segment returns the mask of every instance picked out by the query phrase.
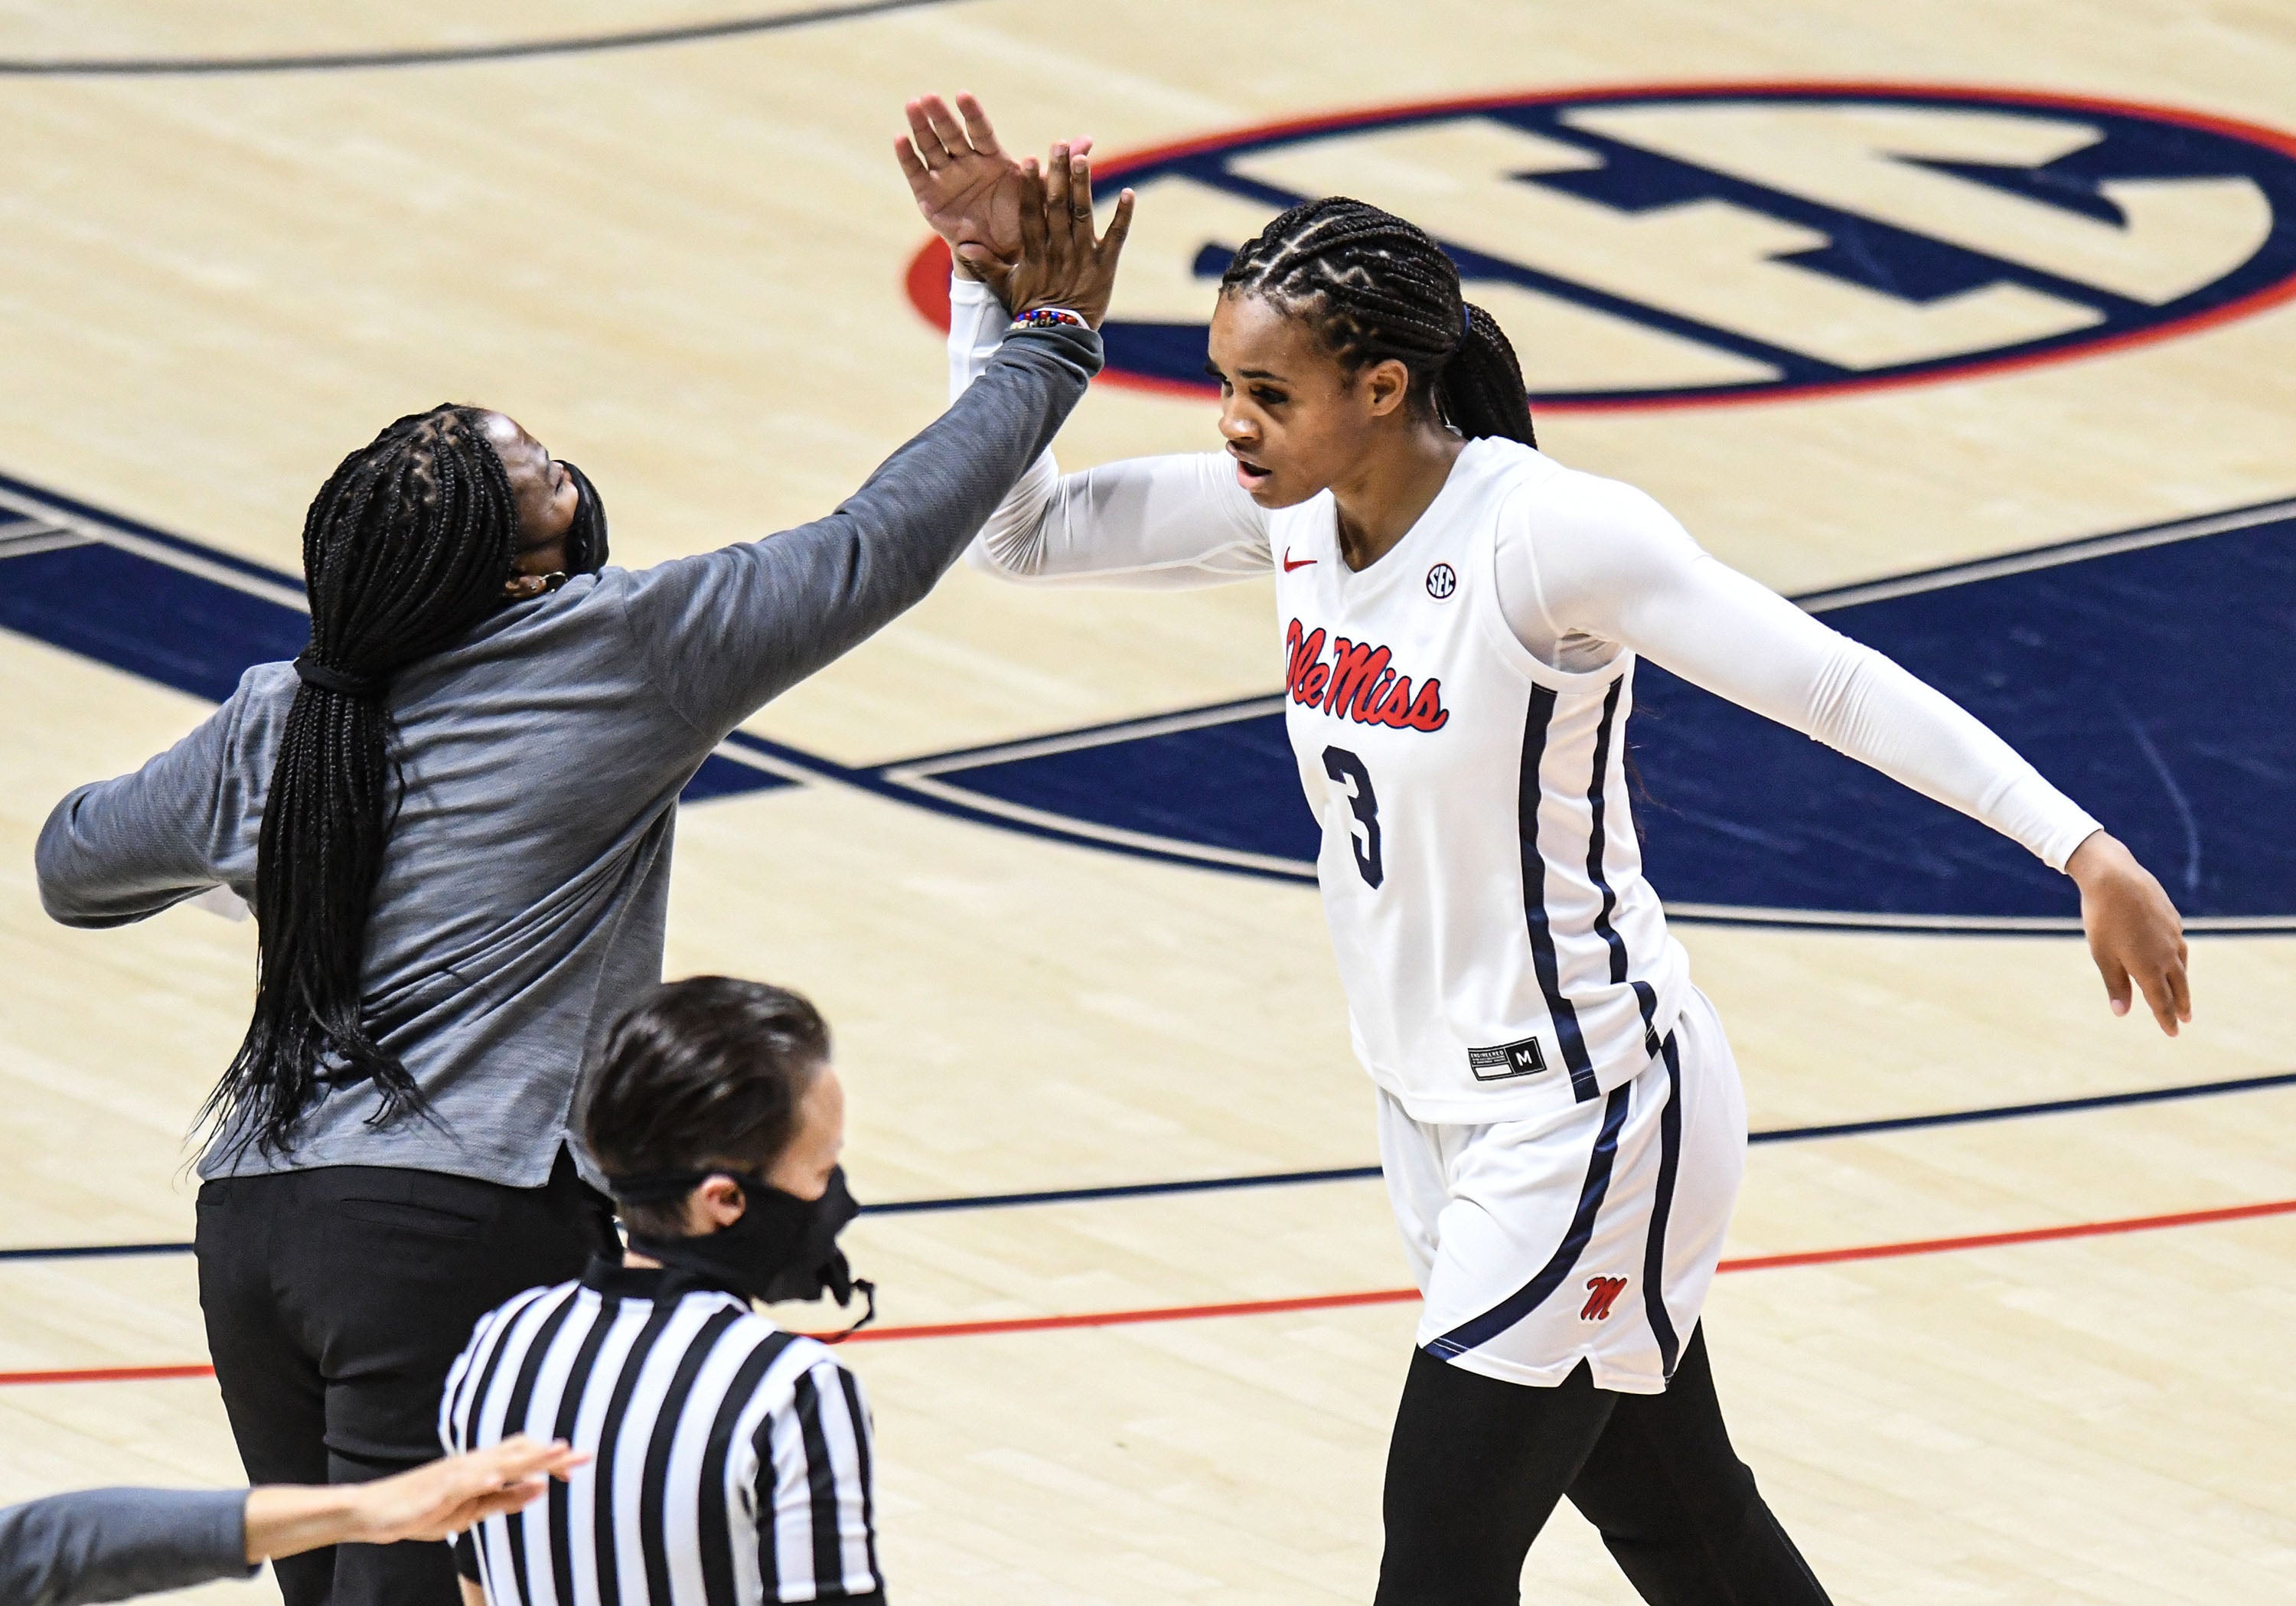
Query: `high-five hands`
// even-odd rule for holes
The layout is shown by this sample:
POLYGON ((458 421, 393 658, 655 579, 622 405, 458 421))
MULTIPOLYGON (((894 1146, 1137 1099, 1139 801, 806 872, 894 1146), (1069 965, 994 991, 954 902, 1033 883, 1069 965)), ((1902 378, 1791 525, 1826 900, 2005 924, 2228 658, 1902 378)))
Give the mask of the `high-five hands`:
POLYGON ((1122 192, 1105 235, 1095 234, 1088 138, 1057 144, 1041 169, 1033 156, 1018 164, 1003 151, 980 103, 969 94, 957 96, 963 124, 939 96, 920 97, 906 105, 910 134, 895 141, 895 152, 922 216, 949 245, 959 271, 987 281, 1004 306, 1014 314, 1053 305, 1074 309, 1096 328, 1106 314, 1118 259, 1130 226, 1134 200, 1131 190, 1122 192))
POLYGON ((1117 263, 1130 226, 1134 200, 1131 190, 1122 192, 1105 235, 1095 235, 1089 161, 1073 156, 1068 144, 1055 144, 1046 169, 1040 173, 1033 157, 1022 164, 1021 218, 1021 248, 1019 259, 1007 267, 980 262, 975 266, 1007 309, 1016 316, 1038 308, 1059 307, 1074 310, 1096 330, 1105 317, 1113 291, 1117 263))
MULTIPOLYGON (((984 109, 973 95, 961 92, 955 98, 962 123, 939 95, 912 99, 904 106, 911 134, 895 141, 895 151, 924 219, 949 245, 959 273, 980 278, 974 263, 1010 264, 1021 255, 1021 165, 1004 152, 984 109)), ((1087 136, 1067 142, 1072 156, 1089 155, 1093 142, 1087 136)))

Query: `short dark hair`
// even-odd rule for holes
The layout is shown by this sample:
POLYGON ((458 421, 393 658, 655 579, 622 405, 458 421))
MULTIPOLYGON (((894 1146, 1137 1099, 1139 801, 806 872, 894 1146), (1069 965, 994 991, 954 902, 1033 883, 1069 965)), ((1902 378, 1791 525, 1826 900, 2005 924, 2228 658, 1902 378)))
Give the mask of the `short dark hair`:
MULTIPOLYGON (((828 1027, 812 1003, 791 990, 742 979, 704 975, 660 985, 618 1019, 586 1082, 583 1120, 585 1141, 609 1179, 706 1168, 721 1164, 760 1173, 775 1164, 794 1136, 800 1102, 831 1052, 828 1027)), ((683 1200, 620 1207, 632 1230, 660 1236, 682 1231, 683 1200)))

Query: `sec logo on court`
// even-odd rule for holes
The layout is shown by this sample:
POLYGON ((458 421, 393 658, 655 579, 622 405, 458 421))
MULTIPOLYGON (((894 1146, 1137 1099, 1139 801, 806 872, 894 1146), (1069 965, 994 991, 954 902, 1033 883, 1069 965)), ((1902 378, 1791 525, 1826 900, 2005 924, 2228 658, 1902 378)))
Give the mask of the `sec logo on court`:
MULTIPOLYGON (((1907 86, 1806 84, 1625 87, 1367 110, 1202 138, 1109 162, 1097 174, 1103 196, 1127 183, 1139 194, 1137 222, 1107 327, 1110 377, 1151 388, 1203 392, 1206 327, 1219 275, 1235 248, 1279 210, 1315 195, 1352 194, 1427 227, 1459 263, 1470 299, 1489 309, 1516 342, 1541 406, 1617 408, 1761 399, 1927 381, 2070 358, 2192 331, 2296 296, 2296 137, 2196 112, 2037 93, 1907 86)), ((946 326, 946 251, 935 241, 912 263, 908 287, 920 309, 946 326)))

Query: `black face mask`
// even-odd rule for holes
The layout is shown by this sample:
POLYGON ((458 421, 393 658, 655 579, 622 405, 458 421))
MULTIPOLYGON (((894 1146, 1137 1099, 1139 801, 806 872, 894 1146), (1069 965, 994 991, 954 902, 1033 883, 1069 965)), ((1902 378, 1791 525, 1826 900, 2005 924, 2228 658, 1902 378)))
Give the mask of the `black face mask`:
POLYGON ((839 1232, 859 1213, 840 1166, 832 1171, 822 1198, 807 1201, 774 1187, 759 1176, 722 1168, 611 1180, 616 1199, 627 1203, 653 1203, 682 1198, 709 1176, 726 1175, 741 1184, 746 1205, 740 1220, 715 1232, 692 1237, 658 1238, 632 1232, 630 1248, 749 1300, 815 1300, 830 1292, 843 1308, 857 1288, 867 1304, 865 1315, 835 1338, 841 1338, 874 1320, 873 1283, 852 1276, 848 1261, 835 1243, 839 1232))
POLYGON ((574 464, 560 459, 577 486, 579 496, 578 508, 566 539, 567 573, 572 575, 596 573, 608 561, 608 523, 601 498, 586 474, 574 464))

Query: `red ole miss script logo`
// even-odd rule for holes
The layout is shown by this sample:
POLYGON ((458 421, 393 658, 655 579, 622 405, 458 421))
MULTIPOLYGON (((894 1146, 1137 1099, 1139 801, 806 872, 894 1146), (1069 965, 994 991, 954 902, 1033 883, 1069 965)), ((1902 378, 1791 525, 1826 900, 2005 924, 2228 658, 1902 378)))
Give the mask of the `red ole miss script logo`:
POLYGON ((1595 1276, 1587 1280, 1588 1297, 1579 1315, 1582 1321, 1605 1321, 1611 1315, 1613 1305, 1628 1283, 1628 1278, 1614 1276, 1595 1276))
POLYGON ((1362 724, 1376 724, 1401 729, 1439 730, 1447 721, 1449 712, 1442 706, 1439 680, 1430 677, 1414 692, 1411 678, 1393 671, 1389 647, 1332 638, 1331 663, 1323 662, 1327 634, 1320 628, 1308 634, 1296 618, 1287 630, 1287 692, 1294 703, 1362 724))

